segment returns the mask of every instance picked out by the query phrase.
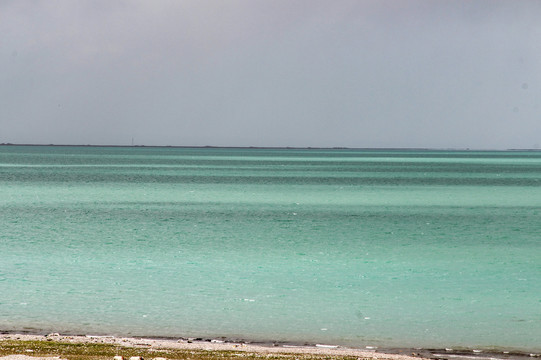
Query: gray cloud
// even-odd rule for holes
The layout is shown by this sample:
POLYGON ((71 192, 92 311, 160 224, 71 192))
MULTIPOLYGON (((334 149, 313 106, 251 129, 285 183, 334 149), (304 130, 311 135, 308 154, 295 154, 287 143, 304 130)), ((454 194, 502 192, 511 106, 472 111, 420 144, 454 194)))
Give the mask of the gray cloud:
POLYGON ((297 146, 514 148, 535 146, 540 143, 541 123, 537 118, 541 93, 541 47, 537 46, 541 38, 541 3, 534 1, 317 1, 300 0, 256 1, 56 1, 3 1, 0 8, 0 142, 35 143, 129 144, 133 136, 138 144, 161 145, 297 146))

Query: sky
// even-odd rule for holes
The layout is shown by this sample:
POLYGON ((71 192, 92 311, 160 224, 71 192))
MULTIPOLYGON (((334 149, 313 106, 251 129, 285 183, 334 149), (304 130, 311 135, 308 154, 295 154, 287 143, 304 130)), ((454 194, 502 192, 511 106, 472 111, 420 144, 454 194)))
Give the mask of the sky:
POLYGON ((166 0, 0 0, 0 143, 127 145, 217 146, 273 146, 314 147, 487 149, 540 148, 541 140, 541 1, 457 0, 166 0))

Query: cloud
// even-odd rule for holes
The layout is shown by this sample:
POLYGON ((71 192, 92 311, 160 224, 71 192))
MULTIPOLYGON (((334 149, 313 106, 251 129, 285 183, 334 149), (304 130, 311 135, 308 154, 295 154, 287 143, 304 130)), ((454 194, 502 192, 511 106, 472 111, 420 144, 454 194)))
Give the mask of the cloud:
POLYGON ((138 143, 162 145, 189 145, 479 147, 527 147, 539 141, 534 137, 541 129, 535 117, 539 110, 536 99, 541 95, 540 49, 535 45, 541 34, 538 23, 541 7, 538 2, 462 1, 280 1, 56 1, 9 1, 0 3, 0 30, 3 35, 0 84, 0 142, 79 143, 129 143, 134 136, 138 143))

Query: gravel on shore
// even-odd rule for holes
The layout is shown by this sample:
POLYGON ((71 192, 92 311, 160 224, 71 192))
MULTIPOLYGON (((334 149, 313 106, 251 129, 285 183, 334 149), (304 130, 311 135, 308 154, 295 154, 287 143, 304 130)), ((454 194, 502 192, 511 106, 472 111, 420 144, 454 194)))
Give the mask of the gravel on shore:
MULTIPOLYGON (((165 349, 196 350, 219 351, 239 351, 262 354, 305 354, 339 356, 353 356, 358 358, 400 360, 420 360, 416 357, 396 354, 389 354, 377 352, 371 349, 364 350, 325 344, 318 344, 314 346, 268 345, 258 345, 239 342, 229 342, 218 339, 212 340, 190 339, 160 339, 102 336, 71 336, 54 333, 47 335, 9 334, 0 334, 0 341, 6 340, 29 341, 50 341, 66 343, 110 344, 125 347, 152 349, 165 349)), ((29 355, 8 355, 0 358, 0 360, 51 360, 60 359, 57 357, 40 358, 29 355)))

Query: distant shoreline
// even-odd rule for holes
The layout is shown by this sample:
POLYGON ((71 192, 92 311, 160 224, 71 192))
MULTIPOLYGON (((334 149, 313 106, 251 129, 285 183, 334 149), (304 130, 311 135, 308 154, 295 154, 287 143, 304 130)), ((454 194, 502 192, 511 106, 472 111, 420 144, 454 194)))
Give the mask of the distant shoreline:
POLYGON ((365 151, 451 151, 484 152, 488 151, 493 152, 524 151, 529 152, 541 152, 541 149, 525 148, 499 149, 456 148, 448 148, 398 147, 365 147, 314 147, 276 146, 221 146, 207 145, 203 146, 197 145, 108 145, 86 144, 37 144, 15 143, 0 143, 0 147, 5 146, 17 146, 40 147, 79 147, 102 148, 167 148, 190 149, 249 149, 304 150, 342 150, 365 151))

